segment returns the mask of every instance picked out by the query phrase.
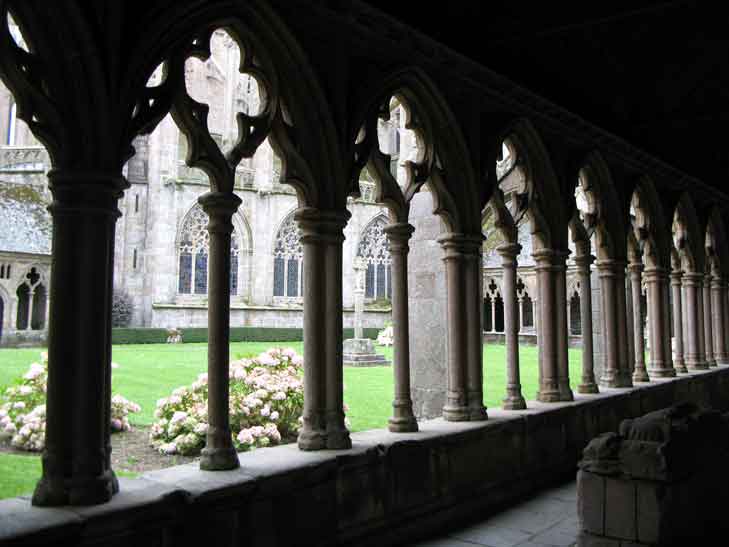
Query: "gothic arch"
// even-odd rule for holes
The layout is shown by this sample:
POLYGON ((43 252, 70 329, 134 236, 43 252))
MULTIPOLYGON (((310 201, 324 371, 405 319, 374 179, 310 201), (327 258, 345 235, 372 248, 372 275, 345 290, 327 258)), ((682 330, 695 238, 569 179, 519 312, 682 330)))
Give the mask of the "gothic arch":
POLYGON ((624 259, 626 255, 626 225, 623 213, 607 163, 599 152, 593 151, 587 156, 578 174, 579 182, 588 199, 590 209, 585 214, 587 225, 595 228, 597 252, 599 258, 624 259))
POLYGON ((707 226, 707 237, 706 242, 708 254, 714 257, 716 267, 718 271, 717 274, 721 277, 725 279, 729 276, 729 249, 727 249, 728 240, 721 214, 717 206, 711 208, 709 215, 707 226))
POLYGON ((366 164, 372 165, 370 172, 377 175, 377 200, 389 207, 398 222, 407 222, 408 204, 413 195, 427 182, 432 190, 435 214, 441 216, 450 231, 472 234, 480 232, 481 212, 469 197, 477 194, 473 168, 467 145, 458 121, 444 98, 428 75, 418 67, 405 67, 393 71, 383 77, 365 92, 354 117, 349 140, 352 144, 352 166, 348 193, 357 195, 359 173, 366 164), (394 96, 402 97, 411 110, 409 124, 424 134, 422 161, 412 165, 411 182, 403 191, 388 176, 383 164, 374 124, 378 117, 382 105, 394 96), (458 174, 457 180, 449 180, 450 173, 458 174))
POLYGON ((557 177, 547 150, 540 136, 530 121, 524 118, 519 118, 506 127, 497 145, 508 140, 516 150, 517 162, 523 169, 527 184, 525 209, 531 225, 532 234, 536 239, 537 247, 550 249, 567 248, 566 232, 567 222, 565 218, 566 213, 557 177))
POLYGON ((706 233, 701 229, 695 207, 689 194, 685 191, 681 196, 676 206, 674 215, 676 232, 674 236, 677 248, 681 256, 684 271, 704 272, 706 249, 705 251, 706 233))
POLYGON ((671 240, 670 236, 671 224, 668 223, 654 184, 648 177, 642 177, 636 184, 631 200, 631 207, 635 213, 634 230, 636 238, 641 247, 644 261, 646 265, 670 268, 670 256, 671 240))
POLYGON ((365 297, 370 298, 391 298, 391 260, 387 238, 383 230, 389 223, 389 219, 387 215, 380 213, 370 220, 361 232, 357 247, 357 257, 363 259, 366 270, 365 275, 365 297))

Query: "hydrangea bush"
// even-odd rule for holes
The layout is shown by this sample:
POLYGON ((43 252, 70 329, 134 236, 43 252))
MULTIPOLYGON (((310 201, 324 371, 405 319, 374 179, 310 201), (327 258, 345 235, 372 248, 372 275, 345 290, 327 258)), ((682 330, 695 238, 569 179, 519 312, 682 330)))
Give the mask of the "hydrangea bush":
MULTIPOLYGON (((41 363, 32 363, 27 372, 0 396, 0 440, 9 440, 15 448, 28 451, 40 451, 44 449, 46 418, 45 402, 47 389, 47 353, 41 353, 41 363)), ((131 429, 128 417, 130 413, 140 412, 139 405, 115 394, 112 398, 111 413, 111 432, 126 431, 131 429)), ((119 365, 113 364, 114 369, 119 365)))
MULTIPOLYGON (((303 408, 303 358, 292 349, 273 348, 255 357, 232 362, 230 368, 230 422, 233 435, 233 443, 237 450, 242 451, 280 443, 282 439, 292 439, 297 433, 303 408)), ((158 400, 155 416, 157 420, 152 426, 150 434, 150 443, 163 454, 197 455, 204 446, 208 423, 207 409, 208 387, 207 374, 201 374, 191 386, 174 389, 170 397, 158 400)))

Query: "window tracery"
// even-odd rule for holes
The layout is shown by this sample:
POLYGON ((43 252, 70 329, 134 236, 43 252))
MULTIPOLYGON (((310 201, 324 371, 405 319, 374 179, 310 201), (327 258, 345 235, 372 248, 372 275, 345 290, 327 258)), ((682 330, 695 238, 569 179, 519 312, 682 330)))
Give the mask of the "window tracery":
POLYGON ((365 298, 390 299, 392 291, 391 284, 391 257, 387 237, 383 229, 388 225, 385 217, 380 216, 369 224, 362 233, 358 247, 357 256, 362 258, 366 266, 365 283, 365 298))
MULTIPOLYGON (((178 262, 179 266, 178 281, 178 294, 206 295, 208 283, 209 234, 207 229, 208 217, 200 205, 196 203, 186 217, 180 233, 178 248, 178 262)), ((231 295, 237 295, 239 282, 239 268, 240 242, 234 227, 231 237, 231 295)))
POLYGON ((277 235, 274 250, 274 297, 298 298, 302 296, 303 282, 303 248, 301 242, 301 231, 291 213, 283 222, 277 235))

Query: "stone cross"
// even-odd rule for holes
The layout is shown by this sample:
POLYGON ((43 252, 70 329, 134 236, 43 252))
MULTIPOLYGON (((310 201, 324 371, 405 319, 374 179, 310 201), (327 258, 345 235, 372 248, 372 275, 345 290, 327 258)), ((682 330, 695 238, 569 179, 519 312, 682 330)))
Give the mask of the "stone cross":
POLYGON ((354 319, 354 338, 359 339, 363 338, 363 318, 365 291, 365 274, 367 267, 364 261, 361 257, 357 257, 354 262, 355 279, 354 298, 354 308, 355 312, 354 319))

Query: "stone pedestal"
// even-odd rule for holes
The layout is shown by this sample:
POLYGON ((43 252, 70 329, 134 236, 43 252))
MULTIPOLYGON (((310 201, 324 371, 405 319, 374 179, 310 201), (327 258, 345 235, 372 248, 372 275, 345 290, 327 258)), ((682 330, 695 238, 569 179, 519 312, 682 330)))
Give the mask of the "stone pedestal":
POLYGON ((359 367, 371 366, 390 365, 391 363, 383 356, 376 353, 374 341, 367 338, 346 339, 343 344, 343 362, 345 366, 361 366, 359 367))

